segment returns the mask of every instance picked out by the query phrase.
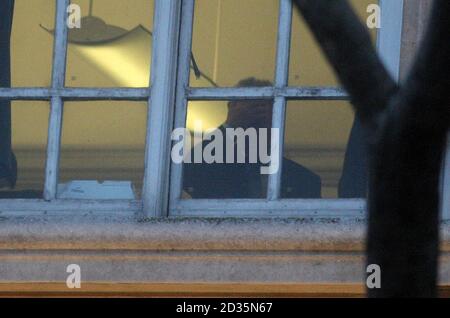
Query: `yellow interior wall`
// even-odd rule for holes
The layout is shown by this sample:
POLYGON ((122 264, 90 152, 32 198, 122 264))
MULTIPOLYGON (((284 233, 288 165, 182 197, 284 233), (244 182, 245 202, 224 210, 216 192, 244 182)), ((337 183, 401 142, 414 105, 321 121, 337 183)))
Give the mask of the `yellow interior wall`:
POLYGON ((12 138, 13 148, 18 165, 17 184, 14 190, 27 190, 34 189, 38 190, 43 189, 46 153, 47 132, 49 113, 49 103, 45 101, 13 101, 12 104, 12 138))
POLYGON ((49 86, 51 81, 51 68, 52 62, 53 40, 51 36, 40 27, 40 24, 45 27, 50 29, 54 29, 54 19, 55 1, 49 0, 16 0, 13 21, 13 27, 11 39, 12 86, 35 86, 42 87, 49 86))
MULTIPOLYGON (((334 73, 304 20, 296 10, 293 17, 290 68, 289 81, 289 85, 294 86, 337 86, 338 82, 334 73)), ((369 14, 365 11, 369 5, 378 2, 373 0, 351 0, 350 2, 360 19, 365 23, 369 14)), ((376 31, 372 28, 370 32, 374 41, 376 36, 376 31)))
MULTIPOLYGON (((95 139, 99 142, 95 145, 106 146, 139 146, 146 131, 145 125, 147 110, 146 103, 98 101, 100 102, 66 103, 63 122, 64 127, 63 146, 92 146, 95 139), (117 118, 122 121, 118 130, 117 118), (74 105, 84 106, 76 110, 74 105)), ((16 0, 12 37, 12 85, 16 87, 27 86, 49 87, 51 82, 53 38, 50 34, 39 27, 40 24, 49 29, 54 29, 54 20, 55 0, 16 0)), ((24 102, 16 101, 13 105, 13 144, 17 147, 32 147, 46 142, 46 138, 42 138, 42 132, 47 132, 48 120, 48 103, 24 102), (20 107, 32 103, 47 106, 43 108, 35 107, 20 107), (33 121, 34 118, 41 118, 45 116, 46 120, 33 121), (30 127, 30 121, 35 123, 30 127)), ((103 19, 108 23, 130 30, 140 24, 152 31, 153 17, 153 0, 135 0, 131 1, 113 0, 95 0, 94 4, 93 13, 103 19)), ((67 60, 66 85, 77 87, 105 87, 118 86, 115 82, 94 66, 75 52, 69 44, 67 60)), ((83 16, 88 14, 88 0, 77 0, 71 2, 80 5, 83 16)))
MULTIPOLYGON (((130 1, 116 0, 95 0, 93 7, 93 15, 102 19, 108 24, 123 28, 129 31, 141 25, 149 31, 153 31, 153 18, 154 0, 134 0, 130 1)), ((76 52, 73 47, 69 45, 66 81, 66 86, 85 87, 109 87, 122 86, 120 82, 116 81, 100 70, 88 60, 76 52)), ((74 0, 72 3, 79 5, 83 16, 89 15, 89 0, 74 0)), ((117 64, 113 66, 121 68, 117 61, 111 59, 111 65, 117 64)), ((149 63, 150 57, 145 57, 145 64, 149 63)), ((143 86, 148 86, 148 80, 143 86)), ((148 71, 144 70, 149 77, 148 71)))
MULTIPOLYGON (((241 79, 252 76, 262 79, 273 80, 275 67, 279 0, 197 0, 194 24, 193 52, 202 71, 211 77, 221 86, 233 86, 241 79)), ((108 148, 141 148, 145 133, 147 108, 146 103, 101 101, 97 102, 67 103, 64 113, 63 147, 108 148)), ((53 37, 41 28, 40 24, 50 29, 54 29, 54 18, 55 0, 16 0, 12 38, 12 86, 34 86, 43 87, 50 86, 53 37)), ((313 146, 325 148, 340 147, 344 150, 353 120, 353 112, 346 102, 289 102, 286 129, 286 149, 293 149, 313 146)), ((289 85, 317 85, 336 86, 337 80, 301 17, 294 10, 292 35, 289 85)), ((13 105, 13 147, 31 148, 45 146, 48 121, 48 102, 24 102, 16 101, 13 105)), ((140 24, 149 30, 153 30, 153 0, 95 0, 93 13, 110 24, 131 30, 140 24)), ((66 85, 78 87, 113 87, 119 84, 69 47, 66 85)), ((351 0, 362 20, 367 18, 366 8, 374 0, 351 0)), ((88 0, 77 0, 72 2, 81 5, 82 15, 88 15, 88 0)), ((342 156, 332 163, 338 170, 342 164, 342 156)), ((191 76, 193 87, 198 85, 191 76)), ((293 158, 301 163, 302 158, 293 158)), ((374 37, 376 31, 370 31, 374 37)))
MULTIPOLYGON (((108 148, 114 147, 119 148, 140 148, 145 140, 147 109, 146 102, 135 102, 119 101, 115 102, 105 101, 92 102, 66 103, 64 114, 64 123, 62 141, 62 145, 66 147, 73 146, 91 148, 99 145, 108 148)), ((153 0, 135 0, 131 1, 115 0, 94 0, 93 15, 101 18, 108 24, 131 30, 142 24, 150 32, 153 28, 153 0)), ((88 60, 79 55, 69 44, 66 82, 66 86, 85 87, 107 87, 122 86, 118 82, 97 68, 88 60)), ((89 14, 89 0, 77 0, 71 2, 80 5, 82 16, 89 14)), ((143 63, 148 64, 150 57, 143 63)), ((117 62, 111 60, 111 64, 117 62)))
MULTIPOLYGON (((239 80, 249 76, 265 79, 273 79, 274 69, 278 4, 278 0, 197 0, 193 50, 202 70, 216 80, 220 86, 233 86, 239 80)), ((39 27, 39 23, 48 28, 53 28, 54 10, 54 0, 17 0, 14 21, 12 40, 12 78, 13 86, 49 86, 51 75, 52 37, 39 27)), ((294 11, 290 75, 290 85, 335 85, 336 81, 332 71, 312 38, 311 33, 294 11)), ((94 5, 94 13, 109 23, 131 30, 140 24, 152 31, 153 9, 153 1, 147 0, 124 1, 118 0, 95 0, 94 5)), ((115 86, 115 82, 70 49, 68 53, 67 86, 115 86)), ((106 123, 108 114, 104 112, 102 106, 110 103, 106 101, 93 104, 87 113, 85 108, 78 113, 65 114, 65 124, 68 125, 76 119, 77 127, 67 140, 71 144, 80 144, 86 141, 86 134, 97 132, 89 126, 84 126, 85 119, 102 118, 106 123)), ((117 136, 112 126, 110 132, 111 140, 103 139, 105 143, 130 144, 143 132, 134 130, 133 122, 146 114, 145 107, 139 107, 140 111, 127 115, 130 123, 130 132, 124 136, 117 136)), ((35 144, 40 137, 35 138, 25 132, 29 128, 20 120, 16 120, 14 126, 14 140, 17 145, 35 144)), ((287 136, 301 135, 312 142, 327 144, 331 142, 345 144, 346 133, 338 133, 334 141, 319 137, 296 127, 297 131, 288 131, 287 136)), ((320 109, 312 111, 302 111, 302 115, 314 120, 329 116, 327 108, 320 109)), ((372 0, 352 0, 360 16, 367 16, 365 9, 372 0)), ((27 112, 19 110, 20 102, 16 102, 13 117, 20 118, 30 116, 27 112)), ((88 0, 76 0, 82 10, 82 14, 88 14, 88 0)), ((115 106, 113 112, 124 112, 118 108, 134 105, 128 102, 120 102, 120 107, 115 106)), ((348 127, 352 119, 349 115, 343 126, 348 127)), ((288 138, 288 143, 295 142, 293 138, 288 138)))
POLYGON ((129 148, 142 146, 145 142, 146 124, 146 111, 147 107, 145 102, 100 101, 94 102, 67 102, 64 107, 64 120, 62 139, 62 146, 74 146, 90 148, 100 145, 107 147, 129 148))
MULTIPOLYGON (((354 113, 349 102, 339 101, 290 101, 286 113, 285 155, 290 158, 319 174, 322 180, 322 196, 326 198, 337 198, 337 185, 341 176, 344 159, 344 153, 354 118, 354 113)), ((298 12, 294 12, 292 34, 289 85, 294 86, 339 86, 339 83, 332 69, 303 19, 298 12)), ((350 2, 364 24, 369 14, 366 10, 369 4, 375 3, 373 0, 351 0, 350 2)), ((373 29, 369 32, 375 42, 377 30, 373 29)))
POLYGON ((277 0, 201 0, 196 2, 196 9, 194 29, 193 49, 206 73, 213 77, 219 86, 233 86, 241 79, 252 76, 272 80, 275 68, 277 26, 278 22, 277 14, 279 5, 277 0), (203 59, 208 62, 203 63, 203 59))
MULTIPOLYGON (((66 102, 64 108, 60 170, 60 182, 76 179, 97 179, 132 180, 137 187, 138 193, 142 182, 147 112, 146 102, 108 101, 97 102, 66 102)), ((17 87, 49 87, 51 83, 53 36, 39 26, 40 24, 48 29, 54 29, 55 0, 16 0, 12 36, 12 86, 17 87)), ((44 180, 45 158, 49 112, 49 103, 44 101, 13 101, 12 106, 12 134, 13 148, 17 158, 19 169, 16 190, 42 189, 44 180)), ((93 13, 109 23, 131 30, 140 24, 152 31, 153 19, 153 0, 135 0, 131 1, 113 0, 95 0, 93 13)), ((69 45, 67 59, 66 86, 83 87, 111 87, 118 86, 116 82, 77 53, 69 45)), ((83 16, 88 14, 88 0, 71 1, 80 5, 83 16)))
MULTIPOLYGON (((234 86, 239 80, 249 77, 274 81, 279 0, 197 0, 194 24, 193 50, 202 69, 215 80, 219 86, 234 86)), ((353 110, 348 102, 338 101, 290 101, 287 108, 285 142, 285 155, 319 174, 323 181, 322 193, 323 197, 337 197, 336 187, 342 167, 345 149, 354 118, 353 110)), ((291 44, 291 53, 289 73, 289 86, 339 86, 338 82, 334 73, 301 15, 294 9, 291 44)), ((369 14, 365 11, 374 0, 352 0, 351 3, 361 20, 365 22, 369 14)), ((215 102, 216 109, 224 109, 224 103, 215 102)), ((191 75, 191 86, 203 86, 199 83, 194 81, 191 75)), ((375 43, 376 30, 369 30, 375 43)))

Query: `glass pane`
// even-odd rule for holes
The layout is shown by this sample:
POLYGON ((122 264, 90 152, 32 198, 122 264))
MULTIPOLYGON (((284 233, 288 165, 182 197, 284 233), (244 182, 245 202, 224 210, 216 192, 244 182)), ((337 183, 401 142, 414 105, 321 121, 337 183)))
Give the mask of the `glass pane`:
MULTIPOLYGON (((292 30, 291 51, 289 82, 289 86, 338 86, 338 81, 332 69, 314 38, 307 24, 297 10, 294 10, 293 17, 292 30)), ((364 23, 371 14, 367 12, 367 7, 372 4, 375 4, 379 1, 369 0, 351 0, 350 2, 358 15, 364 23)), ((376 29, 369 29, 375 44, 376 34, 376 29)))
POLYGON ((48 102, 14 101, 11 104, 11 109, 8 102, 0 100, 0 198, 41 198, 43 193, 48 121, 49 111, 48 102))
MULTIPOLYGON (((266 198, 268 175, 261 172, 271 158, 266 158, 270 151, 270 129, 272 117, 272 100, 247 100, 245 101, 191 101, 188 106, 187 125, 188 130, 184 135, 192 137, 183 139, 189 149, 184 156, 183 175, 183 197, 196 199, 207 198, 266 198)), ((174 144, 171 158, 175 161, 174 155, 177 144, 183 144, 182 140, 178 138, 178 143, 174 144)))
POLYGON ((365 197, 367 180, 366 169, 366 154, 361 137, 361 129, 358 122, 354 122, 354 114, 350 104, 344 101, 290 101, 287 107, 284 157, 289 161, 283 165, 282 190, 282 198, 295 198, 304 197, 308 198, 317 197, 321 194, 322 198, 365 197), (297 188, 306 188, 307 192, 306 197, 299 192, 297 188), (302 166, 295 171, 291 170, 294 164, 302 166))
POLYGON ((191 87, 209 87, 215 84, 222 87, 228 87, 235 86, 242 78, 253 77, 266 79, 272 81, 274 77, 275 63, 279 0, 198 0, 195 6, 195 14, 192 51, 200 71, 204 76, 196 78, 193 68, 191 74, 191 87))
POLYGON ((54 28, 55 8, 55 1, 51 0, 15 0, 12 34, 11 35, 11 54, 12 86, 22 87, 29 86, 48 87, 51 83, 52 56, 53 46, 53 37, 45 28, 50 30, 54 28))
POLYGON ((71 2, 80 6, 82 18, 80 28, 73 28, 69 30, 69 38, 66 82, 66 86, 85 87, 145 87, 149 85, 150 77, 151 48, 152 38, 151 32, 153 28, 153 0, 135 0, 131 1, 115 0, 97 0, 91 2, 87 0, 77 0, 71 2))
POLYGON ((89 199, 132 199, 139 198, 142 186, 144 167, 144 157, 147 110, 146 103, 138 102, 98 101, 100 102, 67 102, 64 106, 64 114, 59 179, 58 198, 89 199))

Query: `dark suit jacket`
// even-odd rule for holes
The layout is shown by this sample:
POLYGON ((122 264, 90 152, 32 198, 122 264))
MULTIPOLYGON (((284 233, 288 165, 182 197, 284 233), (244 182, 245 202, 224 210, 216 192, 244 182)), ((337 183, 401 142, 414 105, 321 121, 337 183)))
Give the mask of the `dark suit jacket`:
MULTIPOLYGON (((12 152, 11 139, 11 109, 9 100, 0 100, 0 183, 6 179, 12 187, 15 183, 16 176, 15 165, 15 158, 12 152)), ((10 87, 10 38, 12 25, 12 21, 14 1, 12 0, 2 0, 0 3, 0 87, 10 87)))
POLYGON ((346 151, 342 175, 339 184, 338 192, 339 198, 367 198, 368 182, 368 153, 367 146, 364 139, 364 132, 360 120, 356 116, 354 122, 350 135, 346 151))
MULTIPOLYGON (((204 163, 185 163, 183 167, 183 189, 193 198, 210 198, 208 199, 229 198, 239 199, 246 198, 265 198, 267 185, 268 175, 261 175, 260 172, 261 163, 214 163, 210 164, 204 163)), ((319 176, 306 168, 284 157, 282 165, 282 175, 281 196, 284 198, 320 198, 321 194, 321 180, 319 176)), ((200 145, 203 149, 211 141, 205 141, 200 145)), ((224 131, 224 127, 220 127, 220 131, 224 131)), ((224 144, 224 156, 225 154, 225 142, 224 144)))

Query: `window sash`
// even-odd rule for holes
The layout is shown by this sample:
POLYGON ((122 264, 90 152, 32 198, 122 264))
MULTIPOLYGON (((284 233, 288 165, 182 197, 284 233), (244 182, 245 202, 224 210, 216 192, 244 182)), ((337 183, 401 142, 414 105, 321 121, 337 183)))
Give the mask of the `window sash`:
MULTIPOLYGON (((272 146, 277 142, 279 146, 279 159, 283 156, 286 100, 348 100, 349 97, 344 90, 332 87, 288 87, 288 78, 291 30, 292 26, 292 0, 280 0, 275 79, 275 87, 213 88, 195 88, 189 87, 189 68, 185 65, 190 53, 193 28, 192 24, 194 13, 194 0, 184 0, 183 19, 189 30, 182 30, 179 63, 185 67, 180 68, 178 83, 175 128, 184 128, 188 101, 195 100, 264 99, 274 99, 272 127, 280 128, 279 140, 272 140, 272 146)), ((281 199, 280 194, 282 166, 275 175, 269 175, 269 183, 266 199, 224 199, 217 200, 207 199, 181 199, 182 191, 182 164, 172 163, 171 176, 170 216, 215 216, 262 217, 266 216, 295 217, 360 217, 365 214, 365 199, 281 199)), ((378 50, 387 67, 397 80, 400 63, 400 56, 403 0, 393 1, 380 0, 382 26, 378 33, 377 42, 378 50)))
MULTIPOLYGON (((57 0, 55 14, 55 24, 52 75, 51 87, 47 88, 32 87, 26 88, 0 88, 0 98, 12 100, 50 100, 50 111, 48 131, 47 152, 44 191, 44 199, 0 199, 0 206, 2 210, 2 216, 45 215, 80 215, 80 211, 92 214, 106 215, 110 214, 129 217, 142 214, 144 203, 140 200, 73 200, 57 198, 57 190, 60 150, 62 124, 63 106, 64 101, 101 100, 127 100, 138 101, 151 99, 151 88, 65 88, 65 79, 68 33, 66 21, 68 7, 71 0, 57 0)), ((154 48, 157 49, 158 44, 154 42, 154 48)))

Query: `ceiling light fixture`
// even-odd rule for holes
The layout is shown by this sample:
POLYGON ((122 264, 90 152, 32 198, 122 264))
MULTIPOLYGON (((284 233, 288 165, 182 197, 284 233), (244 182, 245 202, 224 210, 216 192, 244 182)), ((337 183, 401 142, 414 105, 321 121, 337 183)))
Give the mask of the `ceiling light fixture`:
MULTIPOLYGON (((79 55, 93 66, 105 74, 121 87, 147 87, 149 83, 151 67, 152 32, 140 25, 129 31, 123 28, 109 24, 99 17, 93 15, 93 0, 89 1, 89 15, 81 18, 81 28, 73 28, 68 30, 68 44, 79 55)), ((201 122, 204 131, 219 127, 225 120, 227 115, 226 102, 200 102, 194 101, 189 103, 187 127, 192 130, 197 122, 201 122)), ((199 69, 193 54, 191 52, 191 68, 194 74, 191 78, 191 86, 200 87, 218 87, 216 83, 199 69)), ((41 25, 43 29, 53 35, 53 31, 41 25)))

